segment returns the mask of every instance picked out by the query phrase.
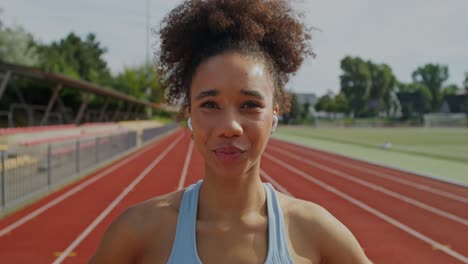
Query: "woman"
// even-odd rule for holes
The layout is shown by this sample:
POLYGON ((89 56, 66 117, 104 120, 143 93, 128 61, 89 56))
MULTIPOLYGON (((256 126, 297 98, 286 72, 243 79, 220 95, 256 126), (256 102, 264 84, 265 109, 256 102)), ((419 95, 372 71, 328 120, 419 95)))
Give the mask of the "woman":
POLYGON ((183 2, 164 19, 160 33, 161 49, 159 53, 158 70, 164 81, 166 93, 172 103, 183 102, 183 111, 188 117, 194 143, 204 158, 205 166, 204 179, 186 189, 155 198, 128 209, 107 230, 91 263, 293 263, 370 263, 351 232, 324 209, 315 204, 290 197, 275 191, 271 185, 262 183, 260 177, 260 158, 277 123, 279 112, 288 110, 291 101, 283 88, 289 78, 300 66, 305 56, 313 54, 308 43, 310 35, 285 0, 194 0, 183 2))

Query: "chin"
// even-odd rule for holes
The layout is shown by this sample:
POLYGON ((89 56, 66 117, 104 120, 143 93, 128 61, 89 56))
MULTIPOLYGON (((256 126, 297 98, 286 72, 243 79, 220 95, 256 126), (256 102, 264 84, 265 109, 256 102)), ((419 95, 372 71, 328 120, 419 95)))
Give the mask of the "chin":
POLYGON ((226 179, 227 180, 238 179, 248 172, 252 167, 254 165, 249 162, 244 161, 244 162, 231 163, 225 164, 226 163, 215 162, 215 164, 205 164, 205 166, 209 166, 209 170, 218 177, 221 177, 226 179))

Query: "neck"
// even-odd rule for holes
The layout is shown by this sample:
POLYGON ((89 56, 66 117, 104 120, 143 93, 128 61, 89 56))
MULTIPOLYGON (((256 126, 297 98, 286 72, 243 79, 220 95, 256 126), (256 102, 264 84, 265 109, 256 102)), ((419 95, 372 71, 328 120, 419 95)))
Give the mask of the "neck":
POLYGON ((238 177, 222 177, 222 175, 217 175, 207 167, 205 177, 200 192, 198 214, 200 219, 237 219, 248 214, 255 213, 266 213, 266 197, 264 187, 260 179, 259 173, 260 169, 258 165, 238 177))

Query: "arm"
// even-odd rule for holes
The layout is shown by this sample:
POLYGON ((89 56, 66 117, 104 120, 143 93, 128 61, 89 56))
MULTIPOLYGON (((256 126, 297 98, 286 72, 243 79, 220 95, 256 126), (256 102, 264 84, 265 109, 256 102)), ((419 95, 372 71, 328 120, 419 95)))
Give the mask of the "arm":
POLYGON ((121 263, 123 264, 134 263, 142 246, 142 238, 139 234, 137 222, 135 220, 135 216, 131 209, 125 212, 116 220, 110 225, 104 234, 95 255, 90 259, 89 264, 117 264, 121 263))
POLYGON ((332 264, 337 263, 364 264, 371 264, 357 240, 348 228, 347 228, 332 215, 323 208, 323 217, 322 226, 320 234, 320 249, 322 257, 322 263, 332 264))

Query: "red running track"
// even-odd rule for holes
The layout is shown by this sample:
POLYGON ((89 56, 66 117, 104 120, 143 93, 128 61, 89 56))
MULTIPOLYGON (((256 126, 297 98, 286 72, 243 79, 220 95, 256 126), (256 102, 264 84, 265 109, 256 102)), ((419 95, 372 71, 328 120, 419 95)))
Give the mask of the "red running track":
MULTIPOLYGON (((262 159, 262 176, 265 181, 271 181, 277 189, 299 198, 315 202, 323 206, 344 223, 357 237, 370 259, 375 263, 468 263, 468 188, 458 186, 374 165, 272 139, 262 159)), ((128 206, 193 183, 203 177, 203 160, 191 143, 190 136, 183 131, 179 130, 96 172, 84 179, 0 221, 0 263, 86 263, 95 250, 106 227, 128 206)))

